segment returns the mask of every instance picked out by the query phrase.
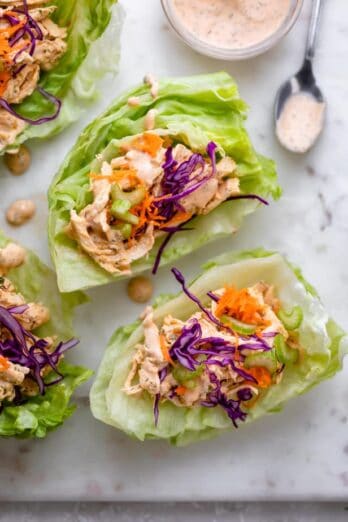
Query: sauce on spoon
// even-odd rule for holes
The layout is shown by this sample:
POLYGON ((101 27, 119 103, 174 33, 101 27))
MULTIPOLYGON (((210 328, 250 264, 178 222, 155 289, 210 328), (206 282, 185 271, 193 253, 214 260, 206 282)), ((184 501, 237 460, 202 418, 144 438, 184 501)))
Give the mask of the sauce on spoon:
POLYGON ((276 133, 279 140, 282 145, 289 150, 298 153, 305 153, 310 149, 320 134, 323 127, 325 110, 325 103, 318 100, 310 94, 302 93, 297 93, 289 97, 284 106, 276 125, 276 133))

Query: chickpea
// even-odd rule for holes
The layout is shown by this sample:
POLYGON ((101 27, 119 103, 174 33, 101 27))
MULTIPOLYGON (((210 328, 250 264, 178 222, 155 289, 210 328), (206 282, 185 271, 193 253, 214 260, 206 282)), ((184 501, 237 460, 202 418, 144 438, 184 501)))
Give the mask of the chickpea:
POLYGON ((153 286, 152 282, 149 278, 142 276, 138 276, 131 279, 128 284, 127 290, 129 298, 133 301, 137 303, 144 303, 149 301, 152 296, 153 292, 153 286))
POLYGON ((7 167, 13 175, 19 176, 25 173, 29 169, 31 162, 31 155, 29 149, 23 145, 21 145, 17 153, 6 153, 4 157, 4 161, 7 167))
POLYGON ((14 243, 8 243, 5 247, 0 249, 0 266, 6 269, 13 268, 21 265, 25 261, 26 253, 23 247, 14 243))
POLYGON ((17 200, 11 204, 6 213, 6 217, 9 224, 16 226, 20 226, 29 220, 34 216, 36 210, 36 206, 34 202, 30 200, 17 200))

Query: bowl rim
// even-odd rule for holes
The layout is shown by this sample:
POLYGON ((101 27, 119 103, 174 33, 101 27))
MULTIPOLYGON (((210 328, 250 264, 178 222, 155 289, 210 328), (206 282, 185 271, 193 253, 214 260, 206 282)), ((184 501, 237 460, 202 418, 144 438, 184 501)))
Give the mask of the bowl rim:
POLYGON ((179 38, 192 48, 201 54, 211 57, 223 60, 241 60, 251 58, 257 56, 266 52, 277 44, 287 35, 294 25, 298 18, 304 4, 304 0, 291 0, 291 4, 287 17, 278 29, 268 37, 260 42, 251 46, 239 49, 232 49, 215 46, 208 43, 198 38, 191 32, 185 29, 175 16, 172 6, 174 0, 161 0, 162 7, 170 25, 179 38))

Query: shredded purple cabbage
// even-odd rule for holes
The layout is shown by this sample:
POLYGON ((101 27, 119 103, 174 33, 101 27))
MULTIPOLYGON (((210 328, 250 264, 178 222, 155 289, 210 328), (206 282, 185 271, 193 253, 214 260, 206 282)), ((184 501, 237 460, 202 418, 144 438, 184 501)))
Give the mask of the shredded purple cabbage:
POLYGON ((200 300, 187 288, 184 276, 177 268, 172 268, 172 272, 174 276, 181 286, 184 293, 194 302, 195 302, 200 309, 208 318, 212 322, 219 327, 223 326, 217 318, 213 315, 211 311, 204 307, 200 300))
POLYGON ((253 395, 251 390, 249 389, 251 388, 242 388, 244 389, 240 389, 237 393, 238 399, 244 402, 244 401, 248 401, 252 399, 253 395))
POLYGON ((214 293, 210 291, 211 292, 207 292, 207 296, 215 302, 217 303, 219 301, 219 297, 214 294, 214 293))
POLYGON ((238 424, 237 421, 245 421, 248 414, 241 409, 241 399, 237 400, 228 399, 221 389, 221 382, 213 372, 209 372, 210 382, 216 387, 208 396, 207 400, 203 401, 200 405, 207 407, 212 407, 221 406, 226 412, 229 417, 236 428, 238 428, 238 424))
MULTIPOLYGON (((160 393, 159 393, 155 395, 154 405, 154 409, 153 407, 155 421, 155 425, 157 428, 159 416, 159 409, 160 393)), ((159 373, 159 377, 160 383, 162 383, 168 374, 168 366, 165 366, 159 373)))
POLYGON ((44 97, 54 104, 56 107, 55 113, 49 116, 42 117, 36 120, 31 119, 21 115, 15 111, 7 101, 0 97, 0 106, 2 107, 14 116, 32 125, 39 125, 53 120, 57 118, 60 112, 62 103, 58 98, 44 90, 41 86, 37 86, 36 90, 44 97))
POLYGON ((211 160, 212 166, 212 172, 207 176, 201 178, 205 165, 205 161, 202 155, 198 153, 193 153, 188 160, 185 161, 178 166, 178 162, 173 157, 173 148, 169 147, 166 151, 165 162, 162 166, 164 172, 161 187, 163 196, 168 195, 168 197, 155 203, 161 215, 165 217, 168 221, 173 218, 177 211, 182 210, 180 200, 197 190, 204 184, 215 174, 216 170, 215 151, 217 147, 216 143, 210 142, 207 146, 206 150, 211 160), (191 176, 196 170, 199 169, 193 179, 191 176))
MULTIPOLYGON (((14 63, 17 63, 19 56, 27 50, 32 57, 36 48, 36 42, 39 40, 43 40, 43 34, 39 25, 35 19, 30 15, 27 3, 27 0, 23 0, 23 8, 15 8, 14 11, 25 16, 27 20, 24 26, 18 29, 15 33, 9 40, 9 45, 12 47, 28 34, 30 40, 30 44, 26 45, 15 54, 14 59, 14 63)), ((32 125, 40 125, 51 121, 57 118, 60 113, 62 102, 56 97, 39 86, 35 89, 44 97, 52 103, 56 108, 55 112, 51 115, 39 118, 35 120, 23 116, 13 109, 9 103, 5 99, 0 97, 0 106, 15 117, 23 121, 32 125)), ((6 13, 0 18, 4 18, 13 26, 20 22, 20 19, 6 13)), ((22 71, 26 64, 22 64, 14 72, 14 78, 22 71)))
POLYGON ((261 203, 267 206, 269 205, 269 202, 260 196, 255 194, 240 194, 242 195, 230 196, 226 201, 242 199, 255 199, 259 201, 261 203))
MULTIPOLYGON (((170 357, 188 371, 194 372, 202 366, 206 368, 210 381, 214 386, 213 390, 208 393, 206 400, 202 401, 201 405, 209 408, 220 406, 224 409, 236 428, 238 427, 238 421, 245 421, 248 414, 241 409, 241 403, 251 400, 253 394, 247 383, 257 384, 257 379, 237 364, 245 359, 244 350, 256 350, 262 352, 268 351, 272 349, 263 338, 255 335, 245 336, 238 336, 243 341, 238 346, 238 363, 236 359, 236 347, 227 340, 217 336, 203 337, 202 328, 198 320, 194 318, 184 325, 180 334, 172 345, 169 351, 170 357), (212 370, 213 366, 223 368, 230 366, 235 373, 245 381, 244 387, 237 392, 237 400, 228 399, 221 389, 222 382, 212 370)), ((208 318, 212 322, 220 328, 225 327, 201 302, 187 287, 183 274, 177 269, 173 267, 172 272, 181 286, 183 291, 199 308, 208 318)), ((155 426, 158 422, 160 394, 156 394, 154 405, 155 426)), ((168 366, 160 372, 160 383, 168 375, 168 366)), ((212 292, 206 293, 214 302, 219 302, 219 297, 212 292)), ((271 338, 275 336, 275 332, 267 332, 264 338, 271 338)), ((171 398, 175 396, 175 390, 172 390, 171 398)))
MULTIPOLYGON (((168 195, 168 197, 155 203, 161 216, 165 217, 167 221, 173 218, 178 211, 183 210, 180 204, 180 200, 197 190, 211 178, 216 172, 216 162, 215 153, 217 146, 214 142, 210 142, 207 146, 206 151, 211 161, 212 169, 210 174, 202 179, 200 179, 205 167, 205 161, 202 155, 198 153, 193 153, 188 160, 179 165, 173 157, 173 150, 170 146, 166 151, 165 162, 162 166, 164 173, 161 185, 162 191, 162 195, 168 195), (199 172, 192 179, 190 175, 200 166, 199 172), (192 184, 197 178, 198 182, 192 184)), ((189 220, 175 227, 171 227, 171 230, 164 228, 161 230, 169 232, 167 236, 159 247, 153 268, 151 273, 156 274, 164 251, 174 234, 180 231, 187 230, 182 228, 189 220)))
POLYGON ((176 226, 170 227, 163 227, 162 230, 167 233, 167 235, 161 244, 156 255, 155 261, 152 270, 152 274, 156 274, 158 270, 161 260, 164 251, 171 239, 177 232, 194 230, 191 228, 184 227, 188 222, 189 221, 186 222, 176 226))
POLYGON ((27 309, 27 305, 23 305, 6 309, 0 305, 0 324, 2 328, 5 328, 10 337, 0 342, 0 354, 6 358, 12 363, 21 365, 31 370, 30 377, 37 383, 40 395, 44 395, 47 387, 56 384, 62 380, 63 376, 59 371, 57 366, 63 353, 77 345, 79 341, 75 339, 59 343, 52 352, 47 352, 48 342, 43 339, 36 339, 32 333, 26 330, 14 316, 23 313, 27 309), (56 379, 45 382, 42 376, 43 371, 48 365, 57 376, 56 379), (32 345, 28 347, 27 342, 29 338, 32 345))

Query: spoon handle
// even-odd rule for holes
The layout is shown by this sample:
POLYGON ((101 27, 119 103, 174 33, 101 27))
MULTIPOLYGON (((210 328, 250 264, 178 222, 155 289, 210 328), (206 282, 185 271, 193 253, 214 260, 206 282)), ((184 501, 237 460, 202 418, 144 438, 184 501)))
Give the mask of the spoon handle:
POLYGON ((306 60, 312 60, 314 56, 315 52, 315 47, 317 35, 319 27, 319 23, 320 15, 322 4, 322 0, 312 0, 312 9, 307 40, 306 52, 305 57, 306 60))

